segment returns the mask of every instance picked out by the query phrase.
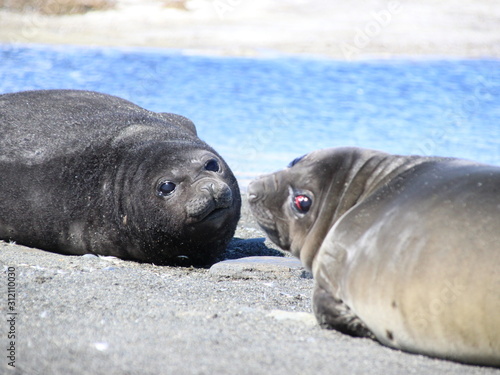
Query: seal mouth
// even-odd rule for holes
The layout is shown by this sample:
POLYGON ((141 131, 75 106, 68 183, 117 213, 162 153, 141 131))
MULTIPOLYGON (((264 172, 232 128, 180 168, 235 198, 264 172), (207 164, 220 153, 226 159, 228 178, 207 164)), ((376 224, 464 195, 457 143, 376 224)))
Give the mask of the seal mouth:
POLYGON ((220 207, 218 208, 213 209, 215 210, 210 211, 204 216, 200 218, 198 222, 203 222, 212 221, 220 218, 223 216, 225 216, 227 211, 228 211, 229 207, 220 207))

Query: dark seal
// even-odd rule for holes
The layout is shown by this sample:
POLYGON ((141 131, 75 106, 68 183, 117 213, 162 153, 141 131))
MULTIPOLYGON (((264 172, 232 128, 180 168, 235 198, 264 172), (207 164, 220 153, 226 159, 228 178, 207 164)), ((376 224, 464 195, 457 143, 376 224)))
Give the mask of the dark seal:
POLYGON ((384 344, 402 350, 469 363, 500 366, 500 168, 459 159, 432 157, 391 155, 377 151, 355 148, 340 148, 315 151, 293 162, 289 168, 258 179, 250 184, 248 190, 251 208, 259 223, 275 243, 299 257, 306 267, 312 269, 315 281, 313 307, 319 324, 353 335, 372 337, 384 344))
POLYGON ((223 252, 234 233, 240 214, 241 199, 236 179, 227 165, 217 152, 198 138, 194 124, 186 118, 175 114, 151 112, 120 98, 95 92, 66 90, 31 91, 0 95, 0 239, 63 254, 82 254, 91 253, 159 264, 203 265, 212 263, 223 252))

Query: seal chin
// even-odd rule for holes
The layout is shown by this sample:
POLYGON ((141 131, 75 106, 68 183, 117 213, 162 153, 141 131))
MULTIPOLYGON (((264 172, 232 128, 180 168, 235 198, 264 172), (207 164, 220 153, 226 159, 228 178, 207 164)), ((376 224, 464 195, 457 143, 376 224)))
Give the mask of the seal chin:
MULTIPOLYGON (((279 200, 280 195, 276 193, 276 182, 274 178, 270 179, 268 176, 264 176, 259 179, 251 182, 248 187, 248 200, 252 214, 256 218, 259 225, 266 233, 269 238, 283 250, 289 250, 290 244, 288 239, 283 236, 283 232, 280 229, 280 213, 275 214, 268 206, 274 207, 269 202, 275 203, 277 196, 279 200)), ((282 204, 275 204, 278 206, 282 204)))
POLYGON ((283 240, 278 231, 276 231, 271 234, 272 233, 268 232, 266 233, 268 234, 270 239, 279 246, 282 250, 286 251, 290 251, 290 244, 287 242, 283 240))
POLYGON ((288 251, 290 251, 290 245, 289 240, 282 235, 282 232, 275 223, 269 224, 271 225, 264 224, 261 222, 259 222, 259 226, 264 230, 269 239, 277 245, 283 250, 288 251))

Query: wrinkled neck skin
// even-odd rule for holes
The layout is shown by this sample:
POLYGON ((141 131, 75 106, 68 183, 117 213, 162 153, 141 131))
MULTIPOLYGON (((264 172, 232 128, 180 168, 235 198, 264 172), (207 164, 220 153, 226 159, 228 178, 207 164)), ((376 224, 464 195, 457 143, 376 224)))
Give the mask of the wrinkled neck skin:
POLYGON ((374 151, 353 149, 348 152, 343 151, 343 155, 339 156, 339 162, 332 172, 328 184, 325 184, 325 189, 315 200, 321 204, 318 210, 317 215, 302 244, 292 244, 291 253, 300 258, 303 264, 311 271, 314 260, 325 238, 330 230, 345 213, 358 204, 365 200, 380 188, 400 174, 428 160, 428 158, 409 156, 396 156, 374 151))
POLYGON ((79 196, 80 200, 60 197, 57 203, 61 205, 61 210, 65 210, 71 218, 61 225, 65 228, 60 235, 59 247, 72 254, 79 254, 92 253, 104 255, 115 255, 119 253, 125 257, 127 239, 120 235, 127 209, 127 202, 130 195, 130 189, 127 185, 131 167, 127 162, 122 160, 113 152, 104 150, 96 152, 100 158, 86 158, 82 160, 70 160, 69 164, 79 164, 79 170, 84 171, 75 181, 75 175, 72 168, 65 169, 63 178, 73 187, 67 192, 79 196))
POLYGON ((108 225, 112 225, 116 230, 115 244, 120 244, 116 250, 125 258, 146 260, 144 249, 145 244, 152 241, 150 237, 155 235, 154 228, 146 218, 146 212, 150 212, 152 216, 159 216, 153 210, 154 204, 151 200, 155 198, 148 189, 149 185, 147 182, 151 180, 148 171, 155 155, 147 148, 148 142, 143 145, 129 148, 129 152, 119 152, 113 167, 108 169, 101 182, 103 204, 107 207, 108 225))

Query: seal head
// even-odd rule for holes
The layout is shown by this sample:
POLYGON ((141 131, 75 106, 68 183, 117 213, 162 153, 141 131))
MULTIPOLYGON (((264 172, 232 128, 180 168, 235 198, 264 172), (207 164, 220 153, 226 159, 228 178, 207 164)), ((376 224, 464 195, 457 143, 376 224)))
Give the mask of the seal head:
POLYGON ((222 158, 213 151, 195 148, 186 153, 186 145, 179 144, 175 145, 154 142, 146 146, 141 145, 139 153, 145 157, 139 165, 127 165, 135 172, 127 178, 133 182, 123 181, 122 185, 127 186, 121 197, 123 211, 117 214, 124 219, 123 226, 130 229, 130 243, 134 243, 134 239, 141 240, 129 250, 133 253, 137 249, 149 248, 148 255, 149 261, 156 262, 160 259, 170 264, 193 264, 197 265, 208 264, 219 256, 234 233, 235 225, 239 218, 241 202, 237 183, 229 168, 222 158), (149 226, 145 232, 144 227, 147 222, 149 226), (168 149, 168 154, 161 151, 168 149))
POLYGON ((402 161, 394 161, 389 165, 384 166, 385 173, 375 173, 368 182, 361 176, 373 170, 389 155, 374 151, 349 148, 319 150, 293 160, 285 170, 261 177, 251 182, 248 188, 248 197, 252 212, 260 225, 277 245, 300 258, 305 266, 312 270, 312 262, 324 238, 334 223, 362 197, 377 187, 386 176, 387 170, 400 168, 402 161))

